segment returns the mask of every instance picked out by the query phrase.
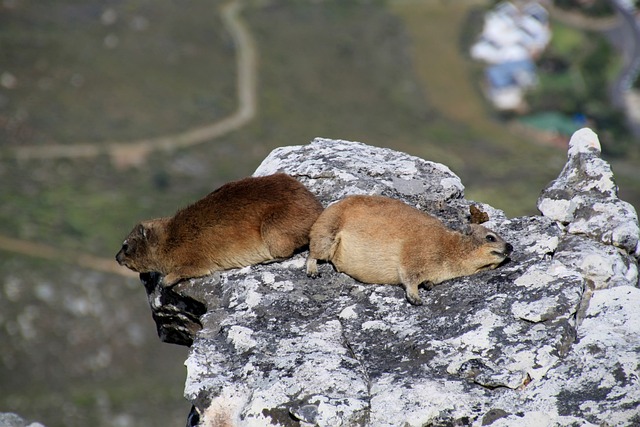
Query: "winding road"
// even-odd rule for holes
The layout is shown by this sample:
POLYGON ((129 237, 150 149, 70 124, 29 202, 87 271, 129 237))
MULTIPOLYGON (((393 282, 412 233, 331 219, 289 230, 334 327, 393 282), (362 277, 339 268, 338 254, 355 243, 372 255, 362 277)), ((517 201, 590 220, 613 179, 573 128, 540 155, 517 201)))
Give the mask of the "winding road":
POLYGON ((150 152, 157 150, 168 150, 187 147, 207 142, 243 127, 255 117, 257 106, 257 54, 255 43, 247 27, 240 17, 242 6, 241 0, 235 0, 223 6, 221 12, 223 22, 233 39, 237 54, 237 90, 238 106, 236 111, 229 116, 211 124, 189 130, 179 134, 124 142, 57 144, 42 146, 26 146, 15 148, 12 153, 17 158, 26 160, 33 159, 89 158, 105 154, 109 155, 116 166, 123 167, 142 164, 150 152))
POLYGON ((0 236, 0 250, 6 251, 53 261, 70 263, 81 267, 103 272, 129 277, 138 277, 138 274, 117 264, 114 258, 104 258, 90 255, 78 252, 62 250, 58 248, 42 244, 12 238, 4 236, 0 236))
MULTIPOLYGON (((233 114, 209 125, 192 129, 179 134, 127 142, 85 143, 69 145, 27 146, 16 148, 12 153, 17 159, 50 159, 73 158, 93 158, 107 153, 118 168, 143 164, 148 154, 156 150, 169 150, 188 147, 207 142, 243 127, 255 117, 257 109, 257 50, 249 29, 240 17, 242 6, 241 0, 235 0, 221 7, 221 15, 224 23, 233 38, 237 53, 237 88, 238 108, 233 114)), ((136 273, 118 265, 113 258, 103 258, 79 252, 61 250, 55 247, 0 235, 0 250, 54 261, 71 263, 84 268, 129 277, 138 277, 136 273)))

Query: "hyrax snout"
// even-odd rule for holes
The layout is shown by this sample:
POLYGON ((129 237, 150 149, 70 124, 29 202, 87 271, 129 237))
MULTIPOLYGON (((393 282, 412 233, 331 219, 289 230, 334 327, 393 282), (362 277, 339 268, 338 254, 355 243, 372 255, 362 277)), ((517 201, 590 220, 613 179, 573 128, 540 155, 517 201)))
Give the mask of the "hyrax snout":
POLYGON ((314 195, 298 181, 286 174, 280 173, 268 176, 247 178, 226 184, 189 206, 179 211, 172 217, 153 219, 141 222, 129 233, 116 257, 117 262, 137 272, 160 272, 163 276, 163 284, 168 287, 183 279, 207 275, 217 271, 287 258, 293 255, 296 250, 308 244, 309 230, 323 209, 314 195))
POLYGON ((308 276, 318 275, 317 260, 331 261, 338 272, 343 272, 364 283, 387 284, 404 284, 408 301, 416 306, 422 304, 417 287, 424 282, 433 285, 457 277, 470 275, 483 270, 494 269, 506 259, 514 248, 494 232, 478 224, 469 224, 464 233, 450 229, 439 220, 400 201, 380 196, 350 196, 326 208, 311 229, 309 246, 310 250, 306 266, 308 276))

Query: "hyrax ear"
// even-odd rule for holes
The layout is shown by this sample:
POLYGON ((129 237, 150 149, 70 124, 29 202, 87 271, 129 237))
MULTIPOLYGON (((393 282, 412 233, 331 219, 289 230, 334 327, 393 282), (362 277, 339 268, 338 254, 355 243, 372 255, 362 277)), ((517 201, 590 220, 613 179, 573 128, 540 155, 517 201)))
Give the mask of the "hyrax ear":
POLYGON ((138 225, 137 230, 137 234, 139 234, 144 240, 148 242, 152 242, 156 240, 156 234, 154 229, 152 225, 150 224, 144 224, 142 223, 138 225))
POLYGON ((470 211, 470 222, 473 224, 481 224, 488 221, 489 217, 487 213, 483 211, 476 205, 470 205, 469 209, 470 211))
POLYGON ((135 234, 139 236, 144 239, 146 239, 146 232, 147 234, 146 227, 144 226, 145 225, 141 223, 137 225, 135 229, 135 234))

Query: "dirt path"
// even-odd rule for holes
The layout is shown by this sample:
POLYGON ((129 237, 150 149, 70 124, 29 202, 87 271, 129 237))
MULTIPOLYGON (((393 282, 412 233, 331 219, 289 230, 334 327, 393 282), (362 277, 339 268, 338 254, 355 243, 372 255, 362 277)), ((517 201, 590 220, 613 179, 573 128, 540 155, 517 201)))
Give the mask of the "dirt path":
MULTIPOLYGON (((14 152, 16 158, 26 159, 92 158, 107 153, 118 168, 143 164, 148 154, 155 150, 168 150, 187 147, 207 142, 240 128, 253 119, 257 109, 257 52, 255 43, 248 28, 239 15, 242 8, 241 0, 235 0, 222 7, 221 12, 223 21, 234 41, 237 51, 237 86, 238 108, 233 114, 221 120, 206 126, 195 128, 179 134, 128 142, 88 143, 69 145, 30 146, 17 148, 14 152)), ((136 273, 118 265, 113 258, 104 258, 61 249, 38 243, 0 236, 0 250, 54 261, 71 263, 82 267, 127 277, 137 277, 136 273)))
POLYGON ((138 274, 118 265, 115 259, 103 258, 72 251, 67 251, 54 247, 42 244, 12 238, 4 236, 0 236, 0 250, 17 253, 23 255, 45 259, 60 262, 60 261, 74 264, 81 267, 127 277, 138 277, 138 274))
POLYGON ((586 16, 582 14, 564 10, 555 6, 552 4, 545 4, 545 7, 549 12, 552 18, 557 20, 571 27, 587 31, 605 31, 610 30, 618 24, 618 19, 616 16, 603 18, 594 18, 586 16))
POLYGON ((242 127, 254 118, 257 110, 257 52, 255 43, 246 25, 239 16, 242 6, 241 0, 235 0, 223 6, 221 12, 223 22, 232 36, 237 52, 237 88, 238 108, 233 114, 212 124, 192 129, 179 134, 124 142, 84 143, 64 145, 30 146, 18 147, 13 152, 16 158, 24 159, 90 158, 108 153, 117 168, 143 164, 148 154, 155 150, 168 150, 187 147, 210 141, 242 127))

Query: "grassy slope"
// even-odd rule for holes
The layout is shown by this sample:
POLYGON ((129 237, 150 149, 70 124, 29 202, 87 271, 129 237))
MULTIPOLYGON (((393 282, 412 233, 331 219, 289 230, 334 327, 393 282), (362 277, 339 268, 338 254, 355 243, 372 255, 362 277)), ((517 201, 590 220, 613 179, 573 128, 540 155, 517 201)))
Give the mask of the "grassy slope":
MULTIPOLYGON (((69 143, 127 139, 173 133, 219 119, 235 109, 235 57, 233 47, 219 20, 218 2, 197 2, 149 1, 109 2, 67 0, 58 2, 18 2, 13 9, 0 4, 0 75, 7 71, 18 79, 15 88, 0 87, 0 147, 22 144, 69 143), (99 18, 108 4, 118 10, 119 21, 105 28, 99 18), (139 15, 149 20, 145 31, 134 31, 129 23, 139 15), (106 49, 102 41, 110 33, 118 34, 120 44, 114 49, 106 49)), ((175 349, 158 342, 143 290, 124 286, 124 279, 12 254, 0 253, 0 335, 4 348, 0 362, 0 409, 15 411, 51 426, 110 425, 126 421, 141 426, 183 423, 189 408, 180 396, 184 381, 184 349, 175 349), (84 288, 98 282, 94 293, 101 315, 84 314, 70 315, 68 307, 83 296, 84 288), (37 290, 43 288, 66 298, 57 304, 37 296, 37 290), (100 370, 85 367, 100 350, 108 356, 100 370), (145 344, 129 345, 127 332, 139 327, 145 344), (132 320, 118 331, 108 328, 115 321, 132 320), (25 316, 30 318, 27 328, 35 331, 35 338, 23 334, 25 316), (19 283, 20 298, 11 295, 11 283, 19 283)), ((3 159, 0 163, 0 233, 112 258, 126 233, 139 219, 168 214, 234 175, 229 167, 214 168, 215 161, 232 164, 231 153, 212 147, 204 159, 189 159, 178 153, 153 154, 142 170, 116 171, 107 159, 20 162, 3 159)))
MULTIPOLYGON (((17 78, 17 85, 10 89, 0 87, 0 147, 25 144, 93 142, 125 140, 176 133, 217 120, 228 115, 236 108, 235 73, 235 54, 231 40, 220 21, 219 2, 196 2, 185 5, 170 1, 150 2, 142 0, 106 4, 98 1, 81 2, 68 0, 54 3, 22 3, 0 10, 0 73, 9 72, 17 78), (109 7, 117 13, 115 22, 106 26, 100 18, 109 7), (113 48, 104 47, 107 36, 117 36, 118 44, 113 48), (133 22, 147 23, 136 29, 133 22)), ((115 171, 106 158, 86 160, 26 163, 5 159, 0 166, 0 231, 13 236, 34 240, 111 257, 128 228, 141 218, 169 214, 188 201, 205 193, 229 177, 229 170, 222 174, 215 171, 205 175, 215 182, 192 183, 192 173, 176 173, 174 169, 188 169, 190 165, 175 165, 177 158, 166 154, 151 157, 142 171, 115 171), (170 188, 177 191, 162 193, 170 188)), ((199 167, 204 170, 211 165, 202 163, 199 167)))
MULTIPOLYGON (((248 9, 245 13, 258 44, 260 59, 260 96, 258 117, 248 128, 186 152, 154 154, 142 170, 114 171, 106 158, 88 162, 22 163, 7 161, 0 170, 3 203, 0 207, 0 220, 10 235, 59 244, 72 249, 92 248, 93 253, 109 256, 131 225, 140 218, 169 214, 227 179, 248 175, 271 149, 281 145, 302 144, 317 136, 351 139, 404 151, 448 165, 464 180, 468 197, 491 204, 513 215, 535 213, 535 200, 542 188, 557 175, 565 160, 565 151, 537 145, 493 118, 475 84, 478 67, 467 58, 461 47, 461 33, 476 2, 415 2, 398 0, 390 3, 394 16, 377 5, 348 6, 336 1, 323 3, 274 2, 272 7, 248 9)), ((132 37, 119 56, 138 59, 139 70, 133 74, 130 62, 111 58, 114 53, 101 47, 95 51, 95 61, 84 61, 85 66, 94 65, 95 69, 86 72, 86 82, 97 81, 94 96, 120 105, 130 117, 130 126, 102 134, 105 139, 153 135, 160 131, 177 132, 191 124, 205 124, 209 108, 194 101, 193 95, 231 97, 235 83, 233 53, 215 15, 218 9, 188 10, 169 24, 163 21, 169 13, 167 3, 145 16, 143 3, 120 14, 124 17, 149 16, 149 35, 131 30, 122 22, 121 38, 132 37), (97 91, 106 84, 102 64, 109 60, 116 81, 139 81, 150 75, 171 80, 173 85, 151 85, 153 97, 147 99, 138 92, 97 91), (201 70, 185 59, 179 70, 158 68, 159 51, 147 48, 152 39, 163 40, 161 46, 201 46, 194 58, 201 70), (211 13, 214 30, 208 31, 204 12, 211 13), (186 28, 191 14, 198 17, 190 34, 186 28), (210 34, 212 42, 205 48, 202 34, 210 34), (184 109, 166 108, 172 105, 189 105, 184 109), (171 103, 158 102, 163 97, 171 97, 171 103)), ((68 140, 80 140, 115 117, 106 110, 87 119, 71 114, 80 102, 68 102, 70 114, 50 128, 42 126, 42 133, 78 135, 68 140)), ((637 189, 639 181, 632 165, 619 161, 614 166, 623 189, 637 189)), ((10 101, 4 112, 16 111, 13 107, 32 98, 4 90, 10 101)), ((28 71, 36 59, 25 52, 14 63, 14 68, 28 71)), ((30 107, 29 117, 43 117, 52 109, 36 103, 30 107)), ((86 34, 86 44, 102 42, 104 34, 86 34)), ((82 49, 70 63, 82 62, 82 49)), ((62 38, 59 43, 68 50, 70 41, 62 38)), ((70 88, 60 88, 61 99, 70 88)))
POLYGON ((461 176, 471 198, 490 203, 515 215, 535 212, 535 201, 540 191, 558 172, 564 163, 565 152, 533 144, 491 119, 480 96, 471 83, 470 64, 461 56, 459 31, 469 9, 468 3, 456 2, 452 9, 442 2, 411 2, 393 5, 394 10, 402 20, 391 17, 376 7, 340 8, 331 3, 320 6, 275 7, 253 11, 249 15, 261 51, 261 114, 253 129, 265 147, 304 142, 316 136, 323 136, 357 140, 375 145, 390 147, 446 164, 461 176), (358 21, 367 23, 366 27, 356 25, 358 21), (286 25, 287 31, 276 31, 286 25))
MULTIPOLYGON (((424 84, 426 96, 442 114, 467 130, 469 137, 456 151, 462 162, 460 174, 468 188, 467 195, 471 198, 487 202, 514 215, 535 212, 535 200, 540 191, 558 172, 564 161, 565 153, 554 149, 538 146, 491 117, 490 112, 480 94, 477 84, 477 65, 470 62, 460 43, 467 18, 479 2, 410 2, 399 1, 391 3, 393 11, 403 19, 412 38, 412 49, 416 73, 424 84)), ((452 144, 449 140, 442 144, 452 144)))
POLYGON ((235 65, 229 39, 220 21, 216 2, 191 2, 188 6, 166 1, 151 3, 140 0, 109 5, 98 1, 78 2, 67 0, 61 2, 21 3, 0 13, 0 60, 3 70, 16 76, 17 83, 14 89, 2 92, 4 108, 0 108, 0 116, 15 123, 9 127, 0 127, 0 135, 5 143, 68 143, 132 139, 173 133, 223 117, 231 112, 235 105, 234 77, 235 65), (101 18, 108 9, 114 11, 116 20, 106 25, 101 18), (111 48, 105 40, 118 40, 111 48))
MULTIPOLYGON (((489 109, 480 96, 476 83, 478 66, 469 60, 466 53, 461 51, 460 36, 465 32, 466 18, 479 6, 486 6, 487 2, 482 0, 448 2, 391 0, 392 10, 403 19, 412 36, 413 48, 416 70, 424 85, 426 94, 435 107, 445 115, 467 126, 471 134, 485 141, 483 146, 488 151, 460 155, 469 161, 483 165, 479 175, 459 173, 468 187, 467 195, 472 198, 488 202, 512 214, 529 213, 534 206, 533 202, 546 183, 557 175, 565 160, 565 152, 553 148, 537 147, 535 141, 511 131, 508 126, 493 119, 489 109)), ((638 171, 639 151, 636 146, 625 158, 606 159, 611 162, 620 190, 620 197, 640 207, 640 175, 638 171)), ((580 42, 580 33, 563 31, 561 35, 569 48, 580 42)))

